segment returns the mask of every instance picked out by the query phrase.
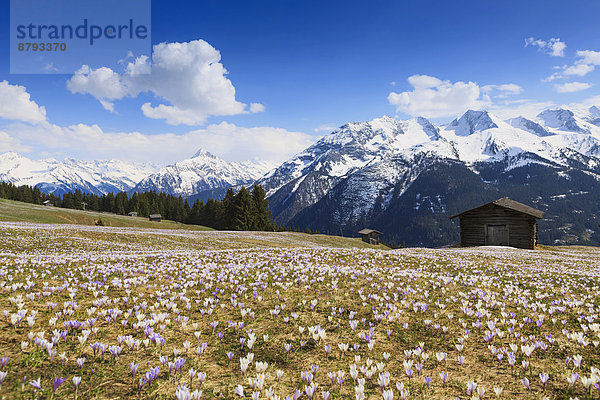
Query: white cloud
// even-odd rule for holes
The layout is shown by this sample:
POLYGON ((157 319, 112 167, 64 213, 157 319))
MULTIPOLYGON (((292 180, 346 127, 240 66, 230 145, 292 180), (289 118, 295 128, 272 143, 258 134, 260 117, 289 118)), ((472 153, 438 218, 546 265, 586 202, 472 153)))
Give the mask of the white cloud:
POLYGON ((261 103, 253 103, 249 106, 236 100, 234 86, 226 76, 227 71, 221 62, 221 53, 202 39, 183 43, 161 43, 154 46, 152 61, 143 55, 128 63, 124 73, 119 73, 105 67, 93 69, 83 65, 66 84, 71 92, 90 94, 100 101, 104 108, 114 111, 114 101, 127 97, 135 97, 143 92, 152 93, 160 103, 155 105, 148 102, 140 106, 143 112, 148 118, 165 119, 168 124, 200 125, 204 123, 209 116, 223 116, 265 111, 261 103))
POLYGON ((40 107, 36 102, 30 99, 30 95, 24 86, 14 85, 9 84, 6 80, 0 82, 0 118, 22 121, 32 123, 42 123, 46 121, 46 111, 44 107, 40 107))
POLYGON ((109 101, 123 98, 130 95, 130 91, 121 80, 121 76, 110 68, 102 67, 95 70, 84 64, 67 82, 67 88, 73 93, 90 94, 99 100, 104 108, 110 111, 114 111, 114 103, 109 101))
POLYGON ((141 162, 150 161, 161 164, 171 163, 190 157, 198 148, 203 148, 229 161, 253 159, 259 159, 277 162, 282 162, 307 147, 314 142, 314 138, 307 134, 268 126, 247 128, 224 122, 182 134, 167 133, 150 135, 137 132, 105 132, 97 125, 78 124, 66 127, 50 124, 32 126, 20 123, 13 124, 5 128, 7 137, 3 138, 0 131, 0 149, 3 142, 12 143, 12 147, 4 150, 20 151, 17 147, 17 143, 20 149, 29 148, 85 159, 118 159, 141 162))
POLYGON ((493 85, 488 85, 481 87, 482 92, 489 94, 496 92, 494 96, 500 98, 506 97, 510 95, 517 95, 523 92, 523 88, 518 85, 510 83, 511 84, 493 85))
POLYGON ((579 103, 572 103, 568 106, 572 108, 587 109, 592 106, 596 106, 599 107, 600 105, 600 95, 596 95, 585 99, 579 103))
POLYGON ((549 101, 545 102, 541 102, 530 99, 519 99, 521 100, 510 101, 506 101, 502 103, 491 106, 490 111, 501 118, 506 119, 522 116, 526 118, 533 119, 542 111, 557 106, 554 102, 549 101))
POLYGON ((595 66, 600 64, 600 52, 589 50, 585 50, 581 51, 577 51, 576 55, 578 58, 573 65, 570 66, 566 65, 553 67, 560 71, 554 73, 543 80, 543 82, 550 82, 559 79, 567 78, 570 76, 584 76, 595 70, 595 66))
POLYGON ((590 72, 594 70, 596 68, 592 65, 586 64, 576 64, 566 68, 563 72, 564 75, 572 75, 583 76, 590 72))
POLYGON ((478 84, 473 82, 457 82, 443 81, 435 77, 424 75, 413 75, 408 78, 409 84, 413 87, 413 91, 407 91, 399 93, 391 92, 388 97, 389 103, 396 106, 398 111, 414 116, 421 116, 433 118, 440 117, 454 116, 463 112, 468 109, 480 109, 489 105, 491 102, 487 94, 482 94, 482 91, 478 84))
POLYGON ((591 87, 592 85, 588 83, 576 82, 566 82, 568 83, 559 84, 555 84, 554 86, 556 91, 560 93, 570 93, 585 90, 591 87))
POLYGON ((600 52, 596 51, 588 50, 584 50, 582 51, 578 51, 576 52, 577 56, 581 58, 578 62, 583 64, 600 65, 600 52))
POLYGON ((265 111, 265 107, 263 104, 259 103, 251 103, 250 106, 250 113, 258 113, 263 112, 265 111))
POLYGON ((320 125, 314 129, 314 132, 327 132, 329 133, 337 129, 337 126, 334 124, 329 123, 331 124, 324 124, 320 125))
POLYGON ((23 145, 18 139, 10 135, 6 132, 0 130, 0 154, 11 151, 18 152, 26 152, 31 151, 31 147, 23 145))
POLYGON ((567 47, 565 43, 560 40, 560 38, 552 38, 546 41, 531 37, 525 39, 525 46, 534 46, 539 48, 539 50, 544 52, 552 56, 560 57, 564 57, 564 52, 567 47))

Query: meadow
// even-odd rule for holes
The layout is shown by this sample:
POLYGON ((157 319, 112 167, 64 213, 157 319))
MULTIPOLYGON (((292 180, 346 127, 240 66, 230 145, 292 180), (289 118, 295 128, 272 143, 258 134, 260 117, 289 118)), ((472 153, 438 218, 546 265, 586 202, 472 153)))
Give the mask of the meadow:
POLYGON ((19 399, 139 399, 458 399, 600 399, 600 295, 600 249, 584 247, 547 247, 534 251, 499 248, 453 249, 380 249, 353 239, 294 233, 197 232, 192 231, 1 222, 0 227, 0 396, 19 399))
POLYGON ((211 228, 195 225, 190 225, 167 220, 160 222, 153 222, 144 217, 133 217, 104 212, 78 210, 56 207, 49 207, 5 199, 0 198, 0 221, 45 223, 48 224, 63 224, 94 225, 101 224, 105 226, 122 227, 168 229, 189 230, 212 230, 211 228))

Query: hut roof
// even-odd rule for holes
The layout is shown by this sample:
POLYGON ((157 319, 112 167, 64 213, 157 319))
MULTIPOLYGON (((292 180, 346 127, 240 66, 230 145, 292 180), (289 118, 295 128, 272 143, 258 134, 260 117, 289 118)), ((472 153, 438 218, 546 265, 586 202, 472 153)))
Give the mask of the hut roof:
POLYGON ((376 230, 367 228, 366 228, 358 232, 359 234, 364 235, 372 233, 376 233, 381 234, 383 233, 376 230))
POLYGON ((544 212, 538 210, 526 205, 505 197, 493 201, 476 207, 451 216, 450 219, 452 219, 464 214, 492 204, 505 208, 529 215, 539 219, 544 217, 544 212))
POLYGON ((148 218, 162 218, 161 214, 152 214, 148 216, 150 217, 148 218))

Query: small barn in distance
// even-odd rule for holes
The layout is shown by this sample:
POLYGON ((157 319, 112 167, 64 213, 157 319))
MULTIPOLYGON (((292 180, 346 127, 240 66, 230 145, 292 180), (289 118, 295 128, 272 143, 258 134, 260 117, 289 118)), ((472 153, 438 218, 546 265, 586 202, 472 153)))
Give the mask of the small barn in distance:
POLYGON ((381 243, 380 236, 382 233, 378 231, 371 229, 365 228, 358 232, 361 236, 362 237, 362 241, 370 244, 374 244, 376 245, 381 243))
POLYGON ((53 205, 53 203, 49 200, 44 200, 46 201, 42 202, 43 206, 52 207, 53 205))
POLYGON ((128 216, 135 217, 139 216, 138 215, 138 213, 134 211, 132 211, 128 213, 128 216))
POLYGON ((149 215, 149 221, 161 222, 162 218, 161 214, 153 214, 149 215))
POLYGON ((504 197, 449 217, 452 219, 458 217, 460 221, 461 246, 482 246, 486 245, 499 246, 508 246, 533 250, 538 242, 537 220, 543 218, 544 213, 526 205, 504 197))

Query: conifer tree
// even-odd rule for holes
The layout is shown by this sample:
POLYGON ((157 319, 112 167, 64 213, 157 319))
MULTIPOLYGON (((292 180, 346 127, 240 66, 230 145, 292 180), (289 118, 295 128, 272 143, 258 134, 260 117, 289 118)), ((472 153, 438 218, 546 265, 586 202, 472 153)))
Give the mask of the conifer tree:
POLYGON ((271 218, 271 214, 268 201, 266 198, 266 194, 262 186, 255 184, 252 190, 253 220, 253 230, 273 230, 273 224, 271 218))
POLYGON ((235 196, 233 188, 228 188, 225 196, 221 203, 222 207, 221 206, 219 210, 217 207, 218 212, 217 217, 218 221, 217 222, 218 229, 224 229, 228 230, 234 229, 234 204, 235 196))
POLYGON ((252 211, 253 209, 252 200, 249 193, 245 187, 242 187, 234 197, 233 206, 233 229, 238 230, 252 230, 252 225, 253 220, 252 211))

